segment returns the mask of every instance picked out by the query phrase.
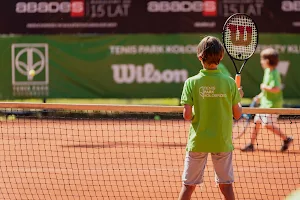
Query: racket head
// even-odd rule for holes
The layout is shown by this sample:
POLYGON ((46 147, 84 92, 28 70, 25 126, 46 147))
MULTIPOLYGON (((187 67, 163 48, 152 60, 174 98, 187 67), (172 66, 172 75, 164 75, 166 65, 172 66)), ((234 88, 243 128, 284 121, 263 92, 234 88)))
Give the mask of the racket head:
POLYGON ((223 27, 223 31, 222 36, 224 47, 229 56, 235 59, 240 61, 249 59, 255 52, 258 44, 258 38, 259 36, 257 26, 251 17, 243 13, 237 13, 230 16, 226 21, 223 27))
POLYGON ((238 120, 236 120, 234 121, 232 138, 234 139, 238 139, 244 135, 246 131, 250 124, 251 116, 245 115, 245 116, 238 120))

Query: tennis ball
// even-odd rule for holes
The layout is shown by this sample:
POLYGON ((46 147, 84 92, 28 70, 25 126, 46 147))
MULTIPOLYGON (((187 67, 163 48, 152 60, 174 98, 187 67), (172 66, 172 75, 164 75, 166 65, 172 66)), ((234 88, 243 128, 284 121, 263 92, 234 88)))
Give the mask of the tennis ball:
POLYGON ((29 75, 32 77, 36 76, 35 75, 35 71, 36 70, 32 69, 29 71, 29 75))
POLYGON ((155 115, 154 118, 154 120, 160 120, 161 119, 159 115, 155 115))
POLYGON ((13 113, 12 115, 8 115, 7 118, 7 120, 15 120, 16 118, 16 117, 13 113))

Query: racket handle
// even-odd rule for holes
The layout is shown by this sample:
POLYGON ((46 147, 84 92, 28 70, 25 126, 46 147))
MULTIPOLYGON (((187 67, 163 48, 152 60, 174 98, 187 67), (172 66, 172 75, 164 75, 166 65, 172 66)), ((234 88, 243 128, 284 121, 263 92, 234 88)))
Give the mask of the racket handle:
POLYGON ((236 84, 239 89, 241 86, 241 74, 236 74, 235 79, 236 84))

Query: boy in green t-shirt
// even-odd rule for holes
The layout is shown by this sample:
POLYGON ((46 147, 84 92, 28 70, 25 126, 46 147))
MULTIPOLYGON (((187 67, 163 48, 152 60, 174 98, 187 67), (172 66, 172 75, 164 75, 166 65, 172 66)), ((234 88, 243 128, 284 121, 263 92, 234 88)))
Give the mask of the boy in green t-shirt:
POLYGON ((202 184, 204 171, 207 160, 208 153, 211 153, 212 160, 215 171, 215 177, 220 189, 226 200, 235 200, 232 184, 233 180, 232 152, 234 148, 232 142, 232 117, 239 119, 242 113, 242 108, 240 101, 243 94, 242 89, 238 89, 234 80, 230 77, 224 74, 217 68, 224 55, 224 49, 220 41, 216 37, 206 36, 199 44, 197 50, 197 56, 201 63, 204 69, 200 70, 199 74, 189 78, 185 82, 181 97, 181 104, 184 105, 183 116, 185 120, 191 121, 186 149, 186 153, 182 178, 183 184, 178 200, 189 200, 197 184, 202 184))
MULTIPOLYGON (((278 53, 275 49, 271 48, 267 48, 262 51, 260 55, 260 61, 261 65, 264 70, 264 74, 263 81, 260 86, 261 93, 254 98, 254 102, 259 103, 260 101, 260 108, 281 108, 283 103, 283 95, 281 89, 281 80, 280 75, 276 67, 279 61, 279 57, 278 53)), ((258 114, 254 116, 255 127, 253 130, 251 138, 251 142, 240 150, 245 151, 253 151, 258 132, 261 126, 262 126, 273 132, 273 133, 277 135, 283 140, 283 144, 281 148, 281 152, 286 151, 293 140, 291 137, 287 137, 277 126, 277 121, 278 115, 274 114, 258 114)))

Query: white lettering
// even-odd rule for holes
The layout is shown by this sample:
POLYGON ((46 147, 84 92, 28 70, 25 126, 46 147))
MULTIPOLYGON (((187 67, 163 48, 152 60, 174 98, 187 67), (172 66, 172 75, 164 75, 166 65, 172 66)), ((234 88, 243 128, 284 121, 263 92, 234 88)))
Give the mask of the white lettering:
POLYGON ((136 69, 137 74, 136 81, 138 83, 142 83, 146 81, 145 76, 146 78, 146 74, 144 77, 143 75, 143 67, 139 66, 137 66, 136 69))
POLYGON ((147 8, 148 12, 196 12, 204 12, 202 11, 212 12, 216 11, 216 3, 213 1, 208 1, 204 2, 200 1, 161 1, 162 2, 154 1, 150 1, 149 3, 148 1, 147 8))
POLYGON ((48 6, 47 8, 47 2, 41 2, 39 3, 38 4, 38 13, 47 13, 48 9, 47 11, 48 6))
POLYGON ((199 94, 203 99, 206 98, 222 98, 227 97, 227 94, 225 94, 215 93, 215 91, 216 87, 214 86, 203 86, 199 88, 199 94))
POLYGON ((119 17, 124 17, 128 16, 130 4, 125 3, 121 5, 105 5, 105 2, 99 1, 101 2, 92 2, 91 7, 90 5, 91 11, 91 17, 94 18, 99 18, 104 17, 106 16, 110 18, 119 17))
POLYGON ((195 54, 197 47, 197 45, 165 45, 167 46, 161 45, 141 45, 137 46, 133 45, 124 46, 120 45, 113 45, 109 47, 111 55, 122 55, 127 54, 131 55, 140 54, 195 54))
POLYGON ((49 5, 48 7, 49 11, 49 13, 58 13, 60 9, 60 4, 57 2, 49 2, 48 6, 49 5))
POLYGON ((194 27, 200 28, 201 26, 201 28, 204 27, 212 28, 216 27, 216 22, 194 22, 194 27))
POLYGON ((170 45, 165 47, 165 51, 166 53, 179 54, 194 54, 196 53, 196 49, 197 47, 193 45, 181 46, 183 45, 170 45))
POLYGON ((181 83, 185 81, 188 77, 188 73, 186 69, 178 70, 180 69, 172 70, 168 69, 161 71, 157 69, 155 69, 154 65, 150 63, 148 63, 143 66, 136 66, 133 64, 115 64, 111 66, 111 67, 113 71, 113 78, 116 83, 121 84, 130 84, 135 82, 140 83, 181 83))
POLYGON ((72 11, 77 13, 85 11, 84 10, 84 4, 81 2, 71 2, 65 1, 63 2, 20 2, 16 3, 16 7, 15 9, 16 13, 70 13, 72 7, 72 11))
POLYGON ((145 81, 147 83, 151 83, 153 81, 152 78, 152 74, 157 72, 155 72, 155 66, 154 68, 153 64, 148 63, 144 65, 145 81))
POLYGON ((231 15, 232 14, 240 12, 241 13, 245 13, 249 15, 257 16, 261 16, 262 11, 263 3, 249 4, 242 4, 228 3, 224 3, 223 7, 224 9, 224 16, 226 17, 231 15))
POLYGON ((288 53, 292 53, 299 54, 300 52, 299 46, 295 45, 288 45, 287 50, 288 53))
POLYGON ((110 50, 111 54, 116 55, 129 54, 133 54, 133 55, 137 53, 137 47, 133 45, 131 46, 119 46, 115 45, 117 46, 110 46, 110 50))
POLYGON ((300 10, 300 1, 298 0, 294 1, 282 1, 281 6, 282 11, 287 12, 299 12, 300 10))
POLYGON ((147 46, 149 45, 140 45, 138 48, 138 53, 144 53, 148 54, 159 53, 163 53, 164 51, 163 46, 153 45, 147 46))

